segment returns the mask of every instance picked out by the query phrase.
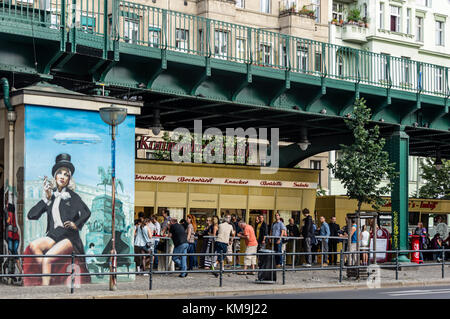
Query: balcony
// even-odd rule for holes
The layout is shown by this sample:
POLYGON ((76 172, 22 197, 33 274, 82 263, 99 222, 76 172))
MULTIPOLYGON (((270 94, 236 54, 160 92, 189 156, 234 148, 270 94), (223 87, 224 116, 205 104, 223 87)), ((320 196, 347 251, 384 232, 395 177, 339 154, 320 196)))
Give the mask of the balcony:
POLYGON ((279 18, 292 15, 294 15, 311 19, 315 19, 316 18, 314 8, 312 5, 305 5, 300 9, 297 8, 295 3, 289 3, 285 1, 286 2, 280 2, 279 5, 279 18))
POLYGON ((345 41, 358 44, 365 43, 367 42, 367 38, 368 28, 359 24, 345 24, 342 26, 342 30, 341 37, 342 35, 342 40, 345 41))

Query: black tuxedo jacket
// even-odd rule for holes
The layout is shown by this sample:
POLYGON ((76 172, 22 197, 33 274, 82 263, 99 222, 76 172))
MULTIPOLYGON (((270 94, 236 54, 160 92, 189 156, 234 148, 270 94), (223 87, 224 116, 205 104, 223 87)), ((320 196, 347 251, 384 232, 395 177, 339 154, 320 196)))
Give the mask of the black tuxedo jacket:
MULTIPOLYGON (((70 194, 70 198, 66 199, 61 199, 59 206, 59 211, 63 225, 67 221, 74 222, 77 227, 78 231, 75 231, 75 236, 68 237, 71 241, 76 253, 84 254, 84 248, 79 233, 91 214, 89 209, 78 194, 70 190, 66 189, 66 191, 70 194)), ((27 215, 29 220, 37 220, 45 213, 47 213, 47 227, 46 234, 48 234, 50 230, 54 229, 54 222, 52 214, 52 210, 55 200, 55 196, 52 194, 50 205, 48 205, 42 200, 38 202, 35 206, 31 208, 27 215)))

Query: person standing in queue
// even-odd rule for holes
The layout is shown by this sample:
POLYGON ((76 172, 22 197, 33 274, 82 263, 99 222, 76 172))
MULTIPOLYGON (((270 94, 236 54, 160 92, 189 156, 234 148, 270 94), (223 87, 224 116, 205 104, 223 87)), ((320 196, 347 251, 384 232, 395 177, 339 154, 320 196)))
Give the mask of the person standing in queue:
MULTIPOLYGON (((215 253, 222 254, 226 254, 228 245, 230 244, 235 234, 232 226, 230 223, 229 215, 219 225, 218 227, 217 236, 215 243, 215 253)), ((222 261, 222 257, 220 254, 218 257, 218 262, 222 261)), ((216 272, 213 272, 214 276, 218 277, 220 275, 216 272)))
MULTIPOLYGON (((282 242, 281 237, 287 236, 286 235, 286 227, 282 221, 281 222, 281 217, 278 211, 275 215, 276 220, 272 225, 272 236, 277 237, 279 238, 273 238, 274 242, 274 249, 276 253, 281 253, 282 251, 282 242)), ((277 267, 281 267, 283 263, 282 259, 283 259, 281 255, 276 255, 275 258, 275 263, 277 267)))
POLYGON ((256 237, 258 242, 258 246, 257 250, 264 249, 266 245, 266 237, 268 234, 268 227, 264 220, 264 216, 265 215, 261 214, 258 217, 258 222, 256 228, 256 237))
MULTIPOLYGON (((306 208, 302 210, 302 214, 306 217, 303 219, 302 236, 304 239, 304 251, 311 253, 312 247, 312 241, 314 237, 314 227, 312 218, 310 215, 310 211, 306 208)), ((306 258, 306 262, 304 266, 307 267, 311 267, 312 261, 312 256, 313 255, 309 254, 305 256, 306 258)))
MULTIPOLYGON (((338 237, 339 235, 340 226, 336 223, 336 217, 332 216, 329 224, 330 234, 331 237, 338 237)), ((328 248, 329 252, 336 253, 337 251, 337 245, 340 239, 336 239, 330 238, 328 242, 328 248)), ((332 265, 337 265, 337 255, 335 254, 330 254, 329 257, 329 264, 332 265)))
MULTIPOLYGON (((178 222, 176 218, 172 218, 170 221, 169 235, 173 241, 174 247, 173 253, 175 254, 179 253, 182 254, 186 254, 189 245, 187 239, 185 228, 180 224, 178 222)), ((186 255, 178 256, 174 255, 173 258, 174 263, 183 271, 186 271, 186 265, 187 257, 186 255)), ((183 278, 187 276, 187 272, 183 272, 178 276, 183 278)))

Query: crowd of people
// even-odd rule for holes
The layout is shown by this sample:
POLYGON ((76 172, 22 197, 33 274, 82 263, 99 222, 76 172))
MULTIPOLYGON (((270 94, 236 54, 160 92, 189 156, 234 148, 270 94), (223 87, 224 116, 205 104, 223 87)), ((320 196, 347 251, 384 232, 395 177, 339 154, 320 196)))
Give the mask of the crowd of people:
MULTIPOLYGON (((237 274, 252 274, 258 263, 257 253, 264 249, 272 249, 278 253, 296 251, 303 251, 309 253, 304 256, 303 266, 309 267, 318 262, 318 256, 314 252, 322 251, 321 266, 337 265, 337 252, 338 243, 342 242, 344 251, 348 249, 348 238, 350 238, 350 251, 356 251, 358 241, 361 254, 353 254, 345 261, 356 265, 358 257, 361 265, 367 265, 369 261, 369 244, 372 230, 364 224, 358 232, 356 222, 352 220, 350 224, 350 230, 345 226, 341 228, 336 222, 336 217, 331 217, 328 223, 324 216, 319 216, 319 222, 317 226, 308 209, 304 209, 302 213, 303 217, 301 226, 295 223, 294 219, 290 218, 286 226, 279 212, 275 213, 275 221, 271 224, 267 223, 263 214, 257 215, 255 225, 250 225, 234 214, 226 213, 221 220, 218 216, 208 217, 202 231, 198 231, 196 218, 192 215, 187 215, 186 219, 171 218, 168 211, 163 212, 164 221, 160 224, 155 217, 145 218, 143 213, 138 213, 138 218, 135 222, 135 253, 148 255, 136 259, 137 271, 148 271, 151 263, 160 270, 174 270, 175 266, 182 271, 197 269, 201 268, 214 270, 213 275, 217 277, 219 265, 228 266, 233 264, 240 268, 239 257, 230 255, 234 252, 239 253, 245 253, 243 260, 244 264, 242 270, 237 274), (154 256, 152 261, 150 252, 174 254, 173 258, 168 256, 158 258, 154 256), (294 247, 292 237, 297 238, 303 236, 302 247, 294 247), (194 253, 212 253, 216 255, 195 256, 194 253), (245 240, 245 251, 241 251, 240 241, 245 240), (202 239, 201 249, 197 249, 198 238, 202 239)), ((450 244, 450 235, 444 241, 439 232, 430 240, 426 230, 420 222, 414 233, 421 236, 420 249, 438 249, 445 245, 450 244)), ((275 258, 275 267, 282 267, 284 260, 279 253, 275 258)), ((439 261, 442 256, 437 252, 433 257, 439 261)), ((181 272, 179 277, 186 277, 188 272, 181 272)))

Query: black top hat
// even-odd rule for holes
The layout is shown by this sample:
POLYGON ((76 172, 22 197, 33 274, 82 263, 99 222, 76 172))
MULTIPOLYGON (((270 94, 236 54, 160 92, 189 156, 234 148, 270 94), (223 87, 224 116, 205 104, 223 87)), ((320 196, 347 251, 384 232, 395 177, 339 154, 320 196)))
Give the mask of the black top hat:
POLYGON ((52 169, 52 176, 54 176, 56 171, 60 168, 63 167, 64 167, 70 170, 72 176, 74 174, 75 168, 71 162, 70 163, 71 157, 70 155, 66 153, 61 153, 63 154, 60 154, 56 157, 55 164, 52 169))

